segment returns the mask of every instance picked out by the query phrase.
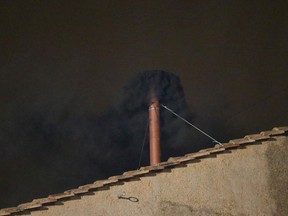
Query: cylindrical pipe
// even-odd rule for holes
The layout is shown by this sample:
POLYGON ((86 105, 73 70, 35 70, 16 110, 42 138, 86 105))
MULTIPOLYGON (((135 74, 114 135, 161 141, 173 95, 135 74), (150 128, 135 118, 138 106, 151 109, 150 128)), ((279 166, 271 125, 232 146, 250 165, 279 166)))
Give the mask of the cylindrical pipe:
POLYGON ((154 165, 160 163, 161 152, 160 147, 160 115, 159 108, 160 106, 159 101, 156 97, 152 97, 150 100, 149 113, 149 122, 150 142, 150 165, 154 165))

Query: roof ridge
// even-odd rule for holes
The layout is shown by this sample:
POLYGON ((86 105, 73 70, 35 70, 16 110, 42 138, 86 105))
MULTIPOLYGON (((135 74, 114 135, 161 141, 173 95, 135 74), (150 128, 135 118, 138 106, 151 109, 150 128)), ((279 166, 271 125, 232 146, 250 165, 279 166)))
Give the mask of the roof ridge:
POLYGON ((108 186, 112 185, 116 183, 138 177, 143 176, 151 172, 160 172, 165 169, 169 167, 173 167, 183 163, 189 162, 195 160, 199 160, 199 158, 204 158, 212 154, 223 152, 228 149, 236 148, 242 145, 247 145, 256 143, 260 141, 265 141, 271 138, 271 137, 287 133, 288 131, 288 125, 283 127, 275 127, 271 130, 263 131, 258 134, 254 134, 246 135, 245 137, 231 140, 227 143, 223 143, 224 146, 217 144, 212 148, 202 149, 197 152, 187 154, 183 156, 174 157, 170 157, 167 161, 154 165, 141 167, 140 169, 136 170, 127 171, 120 175, 112 176, 107 179, 98 180, 90 184, 83 185, 78 187, 78 188, 67 190, 62 193, 52 194, 45 198, 34 199, 33 201, 21 204, 16 207, 12 207, 8 208, 0 209, 0 216, 5 216, 26 211, 30 211, 41 208, 47 205, 52 205, 57 202, 61 200, 66 200, 72 197, 86 194, 92 191, 108 186))

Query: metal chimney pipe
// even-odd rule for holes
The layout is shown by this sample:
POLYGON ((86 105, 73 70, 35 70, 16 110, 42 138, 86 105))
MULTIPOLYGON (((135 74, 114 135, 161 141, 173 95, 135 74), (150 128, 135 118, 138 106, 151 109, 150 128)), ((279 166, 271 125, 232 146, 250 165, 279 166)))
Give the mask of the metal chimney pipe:
POLYGON ((160 163, 161 152, 160 147, 160 114, 159 110, 160 106, 159 100, 156 97, 152 96, 150 100, 149 113, 149 122, 150 142, 150 165, 154 165, 160 163))

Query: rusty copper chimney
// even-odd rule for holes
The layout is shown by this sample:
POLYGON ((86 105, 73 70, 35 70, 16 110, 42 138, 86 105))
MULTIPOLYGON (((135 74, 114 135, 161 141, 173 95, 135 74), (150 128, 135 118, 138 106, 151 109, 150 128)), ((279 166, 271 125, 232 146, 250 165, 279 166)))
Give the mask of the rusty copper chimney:
POLYGON ((160 106, 158 98, 153 94, 151 94, 149 110, 149 122, 150 142, 150 165, 154 165, 160 163, 161 152, 160 149, 160 115, 159 108, 160 106))

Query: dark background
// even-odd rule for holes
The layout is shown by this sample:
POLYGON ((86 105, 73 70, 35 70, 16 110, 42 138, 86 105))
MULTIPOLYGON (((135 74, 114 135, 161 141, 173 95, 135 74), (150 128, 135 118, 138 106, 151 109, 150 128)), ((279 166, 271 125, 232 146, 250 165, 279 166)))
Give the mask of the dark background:
MULTIPOLYGON (((51 117, 47 116, 46 120, 66 118, 57 113, 69 112, 69 118, 74 118, 74 113, 81 122, 82 112, 100 116, 111 105, 127 81, 137 73, 145 70, 156 69, 166 70, 175 74, 181 79, 187 102, 193 115, 195 124, 222 142, 279 126, 287 125, 288 74, 287 54, 288 48, 287 5, 286 1, 150 1, 46 1, 0 0, 0 7, 0 136, 0 207, 7 207, 39 197, 58 192, 114 174, 118 174, 128 168, 117 164, 117 158, 111 166, 99 165, 99 173, 81 180, 81 176, 67 175, 57 168, 57 162, 49 167, 50 162, 55 161, 52 154, 45 158, 47 165, 36 168, 30 168, 41 159, 35 148, 37 139, 23 141, 21 133, 29 126, 29 121, 21 121, 27 113, 36 113, 40 110, 52 111, 51 117), (60 184, 47 176, 56 174, 62 180, 60 184)), ((214 145, 208 140, 202 140, 201 135, 195 133, 191 141, 191 145, 198 142, 204 148, 214 145)), ((61 167, 70 166, 71 161, 61 162, 61 167)), ((61 153, 68 149, 56 149, 61 153)))

